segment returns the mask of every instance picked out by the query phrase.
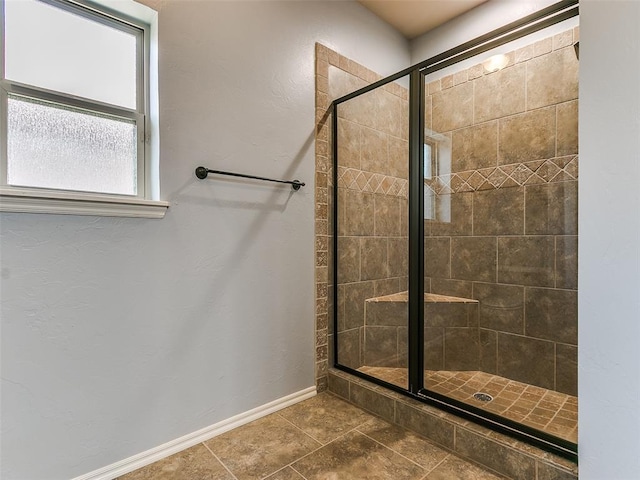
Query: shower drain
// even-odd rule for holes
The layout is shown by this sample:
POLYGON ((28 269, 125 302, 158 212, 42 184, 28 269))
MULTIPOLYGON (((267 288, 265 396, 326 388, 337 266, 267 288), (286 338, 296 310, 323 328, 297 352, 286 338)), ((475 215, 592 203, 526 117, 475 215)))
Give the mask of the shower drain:
POLYGON ((488 394, 480 392, 473 394, 473 398, 479 401, 484 402, 489 402, 493 400, 492 396, 488 394))

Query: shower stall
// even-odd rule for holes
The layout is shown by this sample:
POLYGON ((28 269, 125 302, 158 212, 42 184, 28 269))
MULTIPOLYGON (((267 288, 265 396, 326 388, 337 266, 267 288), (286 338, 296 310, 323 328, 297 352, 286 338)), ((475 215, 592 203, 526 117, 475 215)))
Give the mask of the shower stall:
POLYGON ((328 73, 335 96, 332 112, 332 187, 331 196, 333 324, 329 332, 334 367, 425 402, 432 404, 570 456, 577 451, 577 324, 578 67, 576 29, 569 28, 545 37, 545 29, 578 15, 577 2, 560 3, 365 87, 338 68, 328 73))

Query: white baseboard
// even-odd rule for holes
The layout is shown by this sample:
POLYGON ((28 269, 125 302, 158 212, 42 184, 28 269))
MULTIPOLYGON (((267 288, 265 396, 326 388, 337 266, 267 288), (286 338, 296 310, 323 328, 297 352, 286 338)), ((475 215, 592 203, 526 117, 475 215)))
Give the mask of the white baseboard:
POLYGON ((89 473, 76 477, 71 480, 110 480, 143 467, 226 432, 294 404, 312 397, 316 395, 316 387, 313 386, 286 396, 199 430, 141 453, 89 473))

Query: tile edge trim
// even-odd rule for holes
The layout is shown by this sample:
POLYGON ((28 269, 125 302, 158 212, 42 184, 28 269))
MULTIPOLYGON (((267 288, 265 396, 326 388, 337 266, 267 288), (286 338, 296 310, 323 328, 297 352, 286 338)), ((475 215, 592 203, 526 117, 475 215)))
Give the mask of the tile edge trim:
POLYGON ((72 479, 73 480, 110 480, 143 467, 217 436, 228 431, 315 396, 317 392, 316 386, 312 386, 239 414, 173 440, 143 452, 72 479))

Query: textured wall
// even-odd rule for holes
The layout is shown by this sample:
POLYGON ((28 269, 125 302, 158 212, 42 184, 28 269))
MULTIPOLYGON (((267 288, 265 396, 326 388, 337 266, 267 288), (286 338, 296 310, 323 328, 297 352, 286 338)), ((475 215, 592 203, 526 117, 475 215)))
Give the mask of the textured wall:
POLYGON ((376 17, 352 2, 227 2, 169 1, 161 3, 159 33, 162 198, 172 203, 163 220, 124 219, 46 215, 8 214, 1 215, 2 293, 2 478, 27 480, 72 478, 112 463, 314 384, 313 331, 314 279, 313 244, 314 222, 314 43, 320 40, 387 74, 408 65, 407 43, 376 17), (192 172, 198 164, 261 175, 301 179, 309 185, 293 195, 287 187, 217 179, 197 180, 192 172))
POLYGON ((640 473, 640 417, 638 406, 640 395, 640 301, 640 217, 638 213, 640 206, 640 163, 638 158, 640 147, 640 32, 637 27, 640 17, 640 3, 634 1, 608 2, 581 0, 580 101, 580 145, 581 157, 579 217, 580 241, 579 280, 580 284, 579 373, 579 420, 580 478, 586 480, 612 479, 623 480, 638 478, 640 473))

